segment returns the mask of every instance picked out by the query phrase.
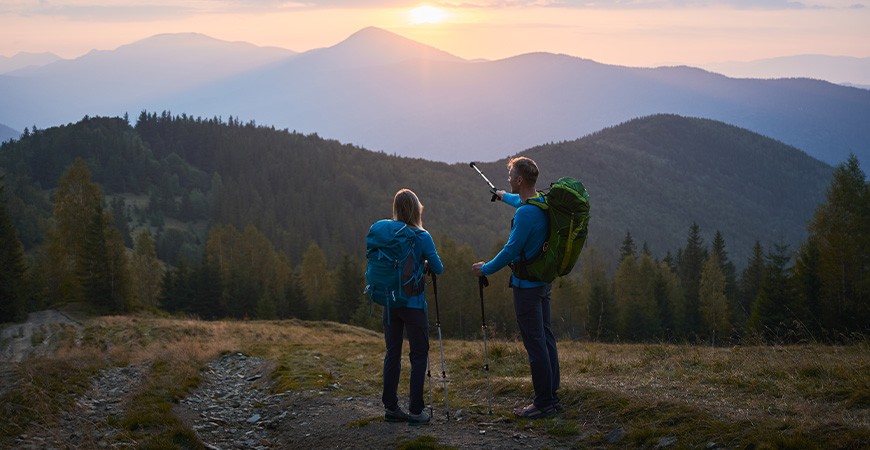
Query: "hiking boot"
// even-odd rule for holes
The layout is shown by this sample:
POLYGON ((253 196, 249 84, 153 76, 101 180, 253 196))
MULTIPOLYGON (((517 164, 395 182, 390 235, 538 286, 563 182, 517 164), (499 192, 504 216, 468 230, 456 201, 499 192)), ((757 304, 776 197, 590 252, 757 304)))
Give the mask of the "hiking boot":
POLYGON ((525 407, 518 407, 513 410, 514 415, 518 418, 533 419, 540 419, 552 416, 558 412, 556 406, 550 406, 546 408, 539 408, 533 404, 531 404, 525 407))
POLYGON ((405 412, 398 406, 393 410, 389 409, 385 407, 384 411, 384 420, 387 422, 394 422, 392 423, 401 422, 409 422, 409 414, 405 412))
POLYGON ((429 423, 431 418, 430 414, 424 409, 418 414, 408 413, 407 420, 410 425, 420 425, 429 423))

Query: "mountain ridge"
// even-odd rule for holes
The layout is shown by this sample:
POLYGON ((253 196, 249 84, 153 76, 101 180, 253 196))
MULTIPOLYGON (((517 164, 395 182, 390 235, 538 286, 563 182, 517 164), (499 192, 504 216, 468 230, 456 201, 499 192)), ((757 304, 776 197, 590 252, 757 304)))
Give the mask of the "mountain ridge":
POLYGON ((801 77, 825 80, 838 84, 859 86, 865 89, 870 89, 870 57, 859 57, 813 54, 801 54, 738 62, 733 61, 713 63, 702 65, 710 70, 734 77, 749 78, 788 78, 801 77))
POLYGON ((181 111, 203 117, 221 117, 231 112, 244 120, 321 135, 373 149, 448 162, 472 159, 491 161, 541 143, 574 139, 633 118, 662 113, 713 119, 743 127, 797 147, 832 165, 843 161, 851 151, 866 164, 870 159, 870 131, 863 124, 870 115, 870 91, 807 79, 759 80, 730 78, 701 69, 685 67, 635 68, 608 65, 567 55, 532 53, 494 61, 468 61, 387 31, 371 27, 361 30, 336 45, 278 59, 271 63, 234 72, 193 82, 181 71, 162 68, 160 77, 137 77, 108 67, 94 79, 76 79, 57 72, 52 78, 0 76, 0 93, 11 105, 0 110, 0 122, 16 127, 68 122, 86 115, 115 115, 142 111, 181 111))
POLYGON ((11 139, 18 139, 22 133, 15 130, 1 123, 0 124, 0 142, 4 142, 11 139))
POLYGON ((45 65, 63 59, 60 57, 50 52, 42 52, 38 53, 26 52, 20 52, 10 57, 0 55, 0 74, 21 70, 25 70, 32 68, 40 67, 45 65))

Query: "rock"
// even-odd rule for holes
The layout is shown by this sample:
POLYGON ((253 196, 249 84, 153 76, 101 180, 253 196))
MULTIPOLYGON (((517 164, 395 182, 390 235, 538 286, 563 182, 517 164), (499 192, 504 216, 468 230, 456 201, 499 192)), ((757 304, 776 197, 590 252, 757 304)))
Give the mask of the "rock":
POLYGON ((624 438, 625 434, 625 430, 621 427, 611 431, 606 438, 606 443, 611 444, 615 444, 619 442, 624 438))
POLYGON ((263 369, 267 361, 261 358, 245 356, 239 352, 225 355, 209 364, 201 373, 202 382, 189 396, 179 401, 179 405, 193 413, 189 415, 194 422, 191 426, 205 445, 210 448, 256 448, 262 446, 262 442, 270 442, 272 430, 276 429, 281 421, 292 419, 280 406, 284 396, 271 394, 267 385, 260 381, 265 376, 263 369), (221 404, 232 407, 220 407, 221 404), (263 418, 274 418, 267 421, 263 418))
POLYGON ((666 448, 675 445, 677 441, 677 438, 672 436, 666 436, 668 437, 663 437, 659 439, 655 447, 657 449, 666 448))

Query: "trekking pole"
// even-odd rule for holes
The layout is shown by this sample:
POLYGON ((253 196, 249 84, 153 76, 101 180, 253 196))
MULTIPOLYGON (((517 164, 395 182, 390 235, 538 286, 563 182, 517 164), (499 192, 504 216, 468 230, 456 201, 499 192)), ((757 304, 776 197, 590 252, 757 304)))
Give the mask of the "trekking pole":
POLYGON ((487 376, 488 394, 488 404, 489 414, 492 414, 492 389, 489 370, 487 340, 487 327, 485 319, 483 293, 484 287, 488 287, 489 283, 488 280, 485 276, 481 276, 478 278, 479 284, 479 289, 481 305, 482 327, 484 347, 484 356, 485 360, 484 367, 487 376))
POLYGON ((431 273, 432 279, 433 291, 435 300, 436 312, 436 326, 438 334, 441 363, 441 368, 442 384, 444 393, 446 417, 449 422, 449 397, 446 373, 445 364, 440 316, 438 300, 437 282, 437 278, 434 272, 431 273))
POLYGON ((495 202, 498 198, 496 194, 497 189, 483 173, 479 169, 474 162, 470 162, 470 166, 476 170, 477 172, 487 183, 490 186, 492 195, 491 202, 495 202))
MULTIPOLYGON (((429 387, 430 395, 429 410, 430 408, 430 417, 434 417, 434 400, 432 383, 431 376, 431 359, 427 351, 427 369, 426 374, 429 387)), ((424 273, 428 271, 428 261, 426 261, 424 267, 424 273)), ((437 303, 437 290, 436 292, 436 305, 437 303)), ((427 327, 428 325, 428 315, 427 317, 427 327)), ((433 283, 434 281, 434 273, 433 275, 433 283)))
POLYGON ((427 352, 427 378, 429 387, 430 395, 429 410, 430 408, 430 417, 434 417, 433 405, 434 401, 432 384, 431 379, 431 360, 427 352))

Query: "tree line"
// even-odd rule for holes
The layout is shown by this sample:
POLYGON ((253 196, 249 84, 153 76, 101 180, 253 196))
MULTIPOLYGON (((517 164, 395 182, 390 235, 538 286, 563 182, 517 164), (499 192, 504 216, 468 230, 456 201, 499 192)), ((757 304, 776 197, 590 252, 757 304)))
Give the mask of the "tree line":
MULTIPOLYGON (((757 241, 740 274, 729 257, 724 235, 717 231, 709 247, 704 243, 699 225, 693 223, 688 229, 685 245, 659 259, 653 256, 644 242, 639 250, 629 229, 625 232, 616 269, 596 249, 586 249, 575 272, 553 283, 554 328, 560 336, 584 340, 609 341, 670 341, 726 344, 757 338, 770 342, 847 341, 870 332, 870 185, 854 156, 836 168, 824 203, 818 207, 808 227, 808 239, 795 250, 777 242, 765 247, 757 241)), ((363 296, 365 262, 361 254, 347 254, 331 265, 325 251, 311 239, 296 263, 252 222, 241 228, 227 222, 210 225, 201 255, 192 262, 183 257, 173 266, 161 260, 149 228, 138 231, 128 249, 113 208, 125 208, 118 200, 107 199, 100 185, 92 180, 88 164, 79 157, 65 170, 56 183, 49 231, 40 245, 27 257, 8 212, 4 185, 0 190, 0 322, 21 320, 27 312, 60 302, 77 302, 91 306, 98 313, 112 314, 143 310, 165 311, 213 319, 230 318, 331 320, 378 328, 380 311, 363 296)), ((436 244, 447 269, 438 282, 439 315, 447 337, 468 338, 478 336, 481 324, 479 290, 469 268, 474 261, 490 257, 501 245, 494 245, 489 254, 481 255, 469 246, 433 229, 436 244)), ((515 334, 507 269, 490 277, 490 286, 484 290, 489 330, 496 335, 509 337, 515 334)), ((435 300, 429 287, 430 315, 435 300)))

